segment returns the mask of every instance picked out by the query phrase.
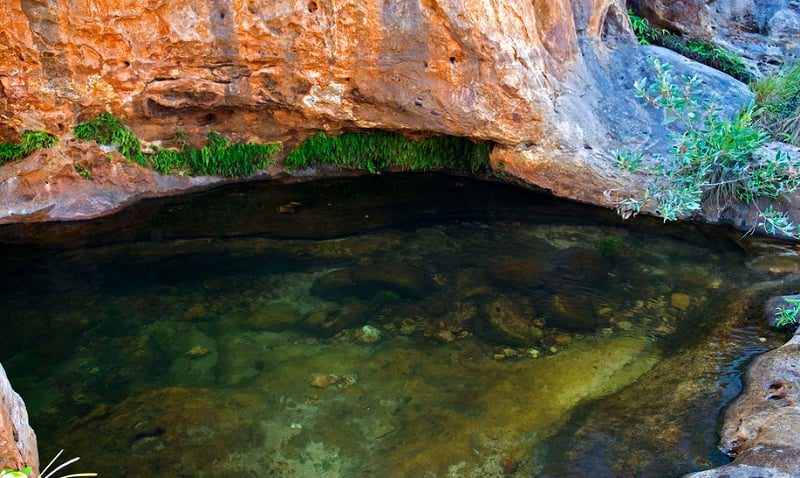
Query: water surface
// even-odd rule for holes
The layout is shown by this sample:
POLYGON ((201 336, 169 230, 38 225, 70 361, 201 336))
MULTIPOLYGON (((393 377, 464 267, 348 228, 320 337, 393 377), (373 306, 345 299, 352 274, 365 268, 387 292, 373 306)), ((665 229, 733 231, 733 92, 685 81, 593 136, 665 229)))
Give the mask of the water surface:
POLYGON ((685 226, 665 228, 644 220, 624 226, 611 214, 502 185, 436 175, 396 175, 341 179, 297 184, 251 183, 187 197, 147 201, 108 218, 82 223, 0 227, 3 324, 0 357, 14 385, 26 401, 45 458, 62 448, 82 457, 83 467, 107 476, 195 476, 309 477, 674 476, 727 462, 715 448, 718 413, 738 392, 745 361, 782 341, 747 316, 750 286, 760 280, 739 246, 713 230, 685 226))

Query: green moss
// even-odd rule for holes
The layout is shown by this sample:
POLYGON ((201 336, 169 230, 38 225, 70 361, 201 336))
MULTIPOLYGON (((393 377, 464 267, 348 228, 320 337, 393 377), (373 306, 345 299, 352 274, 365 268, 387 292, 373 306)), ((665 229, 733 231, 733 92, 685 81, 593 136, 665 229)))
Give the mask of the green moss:
POLYGON ((16 143, 0 143, 0 164, 12 160, 18 160, 27 156, 33 152, 41 148, 48 148, 53 146, 57 143, 57 139, 52 135, 43 131, 23 131, 20 142, 16 143))
POLYGON ((155 152, 151 154, 142 152, 140 140, 118 120, 108 112, 103 112, 91 121, 77 125, 73 136, 83 140, 94 140, 103 145, 115 146, 124 157, 143 166, 150 167, 163 174, 216 175, 226 177, 249 176, 268 165, 271 157, 281 150, 281 144, 264 144, 230 143, 218 133, 213 131, 208 134, 208 143, 200 149, 195 148, 184 142, 182 149, 178 150, 156 148, 155 152))
POLYGON ((93 176, 91 170, 87 169, 76 163, 72 165, 78 174, 79 174, 86 179, 91 180, 93 179, 93 176))
POLYGON ((475 143, 467 139, 449 136, 439 136, 426 138, 419 140, 410 140, 396 133, 378 131, 367 133, 347 133, 337 136, 330 136, 322 132, 306 140, 286 158, 285 165, 289 168, 297 168, 321 165, 331 165, 347 169, 364 169, 374 172, 384 169, 397 169, 411 171, 424 171, 445 169, 478 173, 488 170, 488 157, 492 146, 487 142, 475 143))
POLYGON ((640 44, 645 45, 653 44, 670 49, 698 62, 719 70, 744 82, 751 82, 753 78, 742 59, 737 55, 711 42, 701 39, 689 39, 666 30, 652 27, 647 19, 638 16, 631 10, 627 10, 635 34, 640 44))
POLYGON ((756 96, 756 102, 759 108, 756 116, 759 124, 776 138, 800 146, 800 62, 785 69, 780 73, 753 84, 752 88, 756 96))

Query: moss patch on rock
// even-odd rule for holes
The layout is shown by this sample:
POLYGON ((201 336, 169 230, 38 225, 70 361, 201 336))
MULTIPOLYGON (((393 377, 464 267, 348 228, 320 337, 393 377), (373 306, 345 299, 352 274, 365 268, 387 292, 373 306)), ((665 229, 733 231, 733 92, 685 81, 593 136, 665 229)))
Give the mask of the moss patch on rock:
POLYGON ((451 136, 435 136, 417 140, 410 140, 399 134, 382 131, 373 132, 345 133, 335 137, 321 132, 305 141, 290 154, 285 161, 286 166, 294 169, 322 165, 330 165, 347 169, 364 169, 374 173, 379 170, 394 169, 410 171, 453 170, 477 173, 488 171, 491 143, 483 142, 476 143, 468 139, 451 136))
POLYGON ((74 132, 75 137, 82 140, 95 140, 100 144, 117 147, 119 152, 125 157, 143 166, 150 167, 163 174, 215 175, 225 177, 244 177, 252 175, 258 170, 268 166, 273 156, 281 150, 281 144, 230 143, 219 133, 212 131, 208 133, 208 143, 198 150, 185 142, 180 150, 156 148, 154 152, 149 154, 142 151, 142 145, 138 137, 110 113, 104 111, 91 121, 77 125, 74 132))
POLYGON ((35 151, 42 148, 48 148, 53 146, 57 143, 57 139, 49 133, 42 131, 29 131, 22 132, 20 141, 16 143, 0 143, 0 165, 8 161, 17 160, 24 158, 35 151))

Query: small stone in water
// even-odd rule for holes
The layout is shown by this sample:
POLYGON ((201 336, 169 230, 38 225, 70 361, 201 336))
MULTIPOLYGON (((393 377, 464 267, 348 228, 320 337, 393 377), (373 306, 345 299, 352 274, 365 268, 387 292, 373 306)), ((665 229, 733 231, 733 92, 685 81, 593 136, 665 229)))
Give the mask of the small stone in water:
POLYGON ((301 206, 299 202, 290 202, 290 203, 279 206, 275 209, 278 214, 290 214, 295 213, 297 208, 297 207, 301 206))
POLYGON ((550 347, 549 351, 552 353, 556 353, 558 352, 558 348, 554 346, 550 347))
POLYGON ((207 348, 198 345, 193 347, 184 354, 190 358, 199 358, 204 356, 208 354, 209 350, 207 348))
POLYGON ((571 344, 573 340, 572 337, 566 334, 559 334, 554 337, 554 341, 556 345, 561 346, 565 346, 571 344))
POLYGON ((759 342, 763 342, 762 343, 767 341, 768 340, 764 337, 760 337, 758 338, 759 342))
POLYGON ((630 330, 633 326, 631 322, 625 321, 621 321, 616 324, 619 329, 625 331, 626 331, 630 330))
POLYGON ((450 343, 455 340, 455 336, 452 331, 446 330, 442 330, 433 336, 436 340, 442 343, 450 343))
POLYGON ((315 388, 324 389, 334 385, 341 389, 346 388, 356 383, 357 379, 355 375, 346 375, 324 374, 315 373, 311 375, 310 385, 315 388))
POLYGON ((691 303, 691 298, 689 295, 682 293, 673 293, 671 297, 671 304, 673 307, 682 311, 686 311, 689 307, 691 303))
POLYGON ((526 349, 526 354, 532 358, 538 358, 540 354, 539 350, 535 348, 531 348, 527 350, 526 349))
POLYGON ((500 462, 500 465, 504 473, 509 474, 516 472, 519 468, 519 464, 514 460, 507 457, 503 457, 500 462))
POLYGON ((370 325, 366 325, 359 329, 355 332, 354 337, 357 341, 364 343, 369 344, 377 342, 381 338, 381 334, 380 330, 370 325))

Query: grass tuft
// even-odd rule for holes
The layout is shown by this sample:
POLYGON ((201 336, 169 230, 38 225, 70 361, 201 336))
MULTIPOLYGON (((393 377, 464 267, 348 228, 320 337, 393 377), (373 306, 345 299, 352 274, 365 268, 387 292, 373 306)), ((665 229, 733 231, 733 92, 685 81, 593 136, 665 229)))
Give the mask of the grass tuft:
POLYGON ((667 48, 677 52, 686 57, 716 69, 747 83, 753 81, 753 76, 747 69, 745 62, 737 55, 707 40, 686 38, 666 30, 652 27, 647 19, 640 17, 629 9, 628 14, 635 34, 640 44, 645 45, 653 44, 667 48))
POLYGON ((331 165, 347 169, 364 169, 373 173, 379 170, 390 169, 398 169, 408 171, 455 170, 473 173, 485 172, 488 168, 488 161, 491 145, 486 142, 475 143, 467 139, 450 136, 438 136, 415 140, 410 140, 397 133, 378 131, 366 133, 346 133, 336 136, 331 136, 321 132, 305 141, 288 155, 284 164, 291 169, 320 165, 331 165))
POLYGON ((52 147, 57 143, 57 139, 52 135, 43 131, 23 131, 20 142, 16 143, 0 143, 0 164, 13 160, 19 160, 39 149, 52 147))
POLYGON ((280 144, 229 143, 223 136, 216 132, 209 132, 207 144, 199 150, 184 142, 182 149, 178 150, 157 148, 152 154, 142 152, 140 140, 118 120, 108 112, 103 112, 90 121, 76 126, 74 136, 82 140, 94 140, 103 145, 115 146, 124 157, 143 166, 150 167, 163 174, 216 175, 226 177, 243 177, 253 175, 257 170, 268 166, 272 157, 282 149, 280 144))
POLYGON ((756 102, 759 107, 757 114, 757 123, 777 139, 800 146, 800 62, 777 74, 752 84, 752 88, 756 95, 756 102))

